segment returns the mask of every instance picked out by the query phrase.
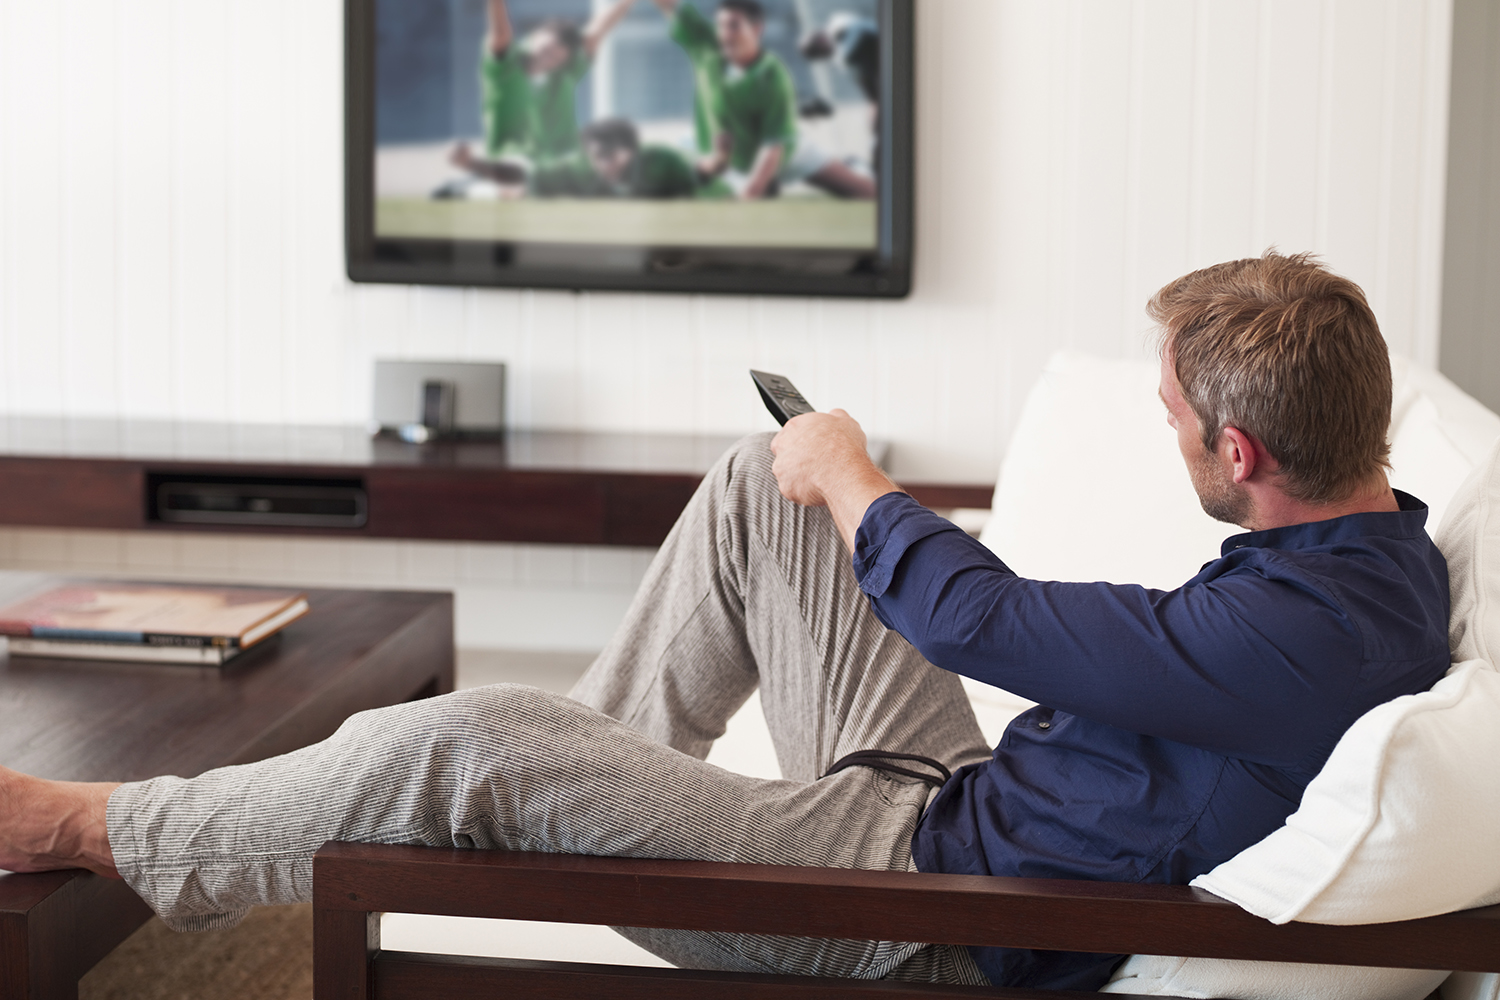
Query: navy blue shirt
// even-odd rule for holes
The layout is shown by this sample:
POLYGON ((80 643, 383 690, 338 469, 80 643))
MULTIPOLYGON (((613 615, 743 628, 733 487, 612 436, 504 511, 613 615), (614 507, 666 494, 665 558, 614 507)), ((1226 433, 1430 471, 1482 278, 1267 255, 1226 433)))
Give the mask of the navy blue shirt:
MULTIPOLYGON (((1431 687, 1449 667, 1447 564, 1424 530, 1426 505, 1398 491, 1399 512, 1367 513, 1233 536, 1223 544, 1222 555, 1173 592, 1115 584, 1044 582, 1020 578, 989 550, 903 493, 887 494, 870 506, 857 533, 853 568, 878 617, 939 666, 1039 702, 1012 722, 990 760, 959 770, 934 799, 913 837, 914 860, 920 871, 1183 884, 1280 828, 1347 728, 1374 705, 1431 687)), ((975 959, 994 984, 1091 990, 1104 984, 1122 956, 975 947, 975 959)))

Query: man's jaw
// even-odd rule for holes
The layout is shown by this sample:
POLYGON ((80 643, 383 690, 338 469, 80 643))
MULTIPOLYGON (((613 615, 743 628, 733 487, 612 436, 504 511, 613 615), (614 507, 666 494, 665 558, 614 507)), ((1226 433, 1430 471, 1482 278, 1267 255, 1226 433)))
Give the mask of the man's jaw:
POLYGON ((1203 510, 1211 517, 1218 521, 1247 528, 1254 522, 1254 499, 1244 487, 1232 481, 1216 463, 1211 453, 1206 450, 1197 460, 1189 463, 1190 478, 1203 510))

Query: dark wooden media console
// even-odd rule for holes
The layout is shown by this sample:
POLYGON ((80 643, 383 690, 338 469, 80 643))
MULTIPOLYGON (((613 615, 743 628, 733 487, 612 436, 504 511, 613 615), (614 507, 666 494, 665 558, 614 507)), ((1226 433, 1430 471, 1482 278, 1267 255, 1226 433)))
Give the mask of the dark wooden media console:
MULTIPOLYGON (((660 543, 713 461, 736 439, 731 436, 510 430, 502 440, 416 444, 371 437, 361 429, 14 418, 0 420, 0 525, 125 530, 195 530, 419 539, 654 546, 660 543), (258 485, 292 498, 358 491, 364 504, 358 524, 263 523, 274 514, 255 515, 253 507, 272 503, 255 497, 236 523, 173 520, 181 515, 162 502, 163 484, 204 483, 217 488, 244 484, 248 497, 258 485)), ((989 507, 990 485, 908 484, 913 496, 930 507, 989 507)))

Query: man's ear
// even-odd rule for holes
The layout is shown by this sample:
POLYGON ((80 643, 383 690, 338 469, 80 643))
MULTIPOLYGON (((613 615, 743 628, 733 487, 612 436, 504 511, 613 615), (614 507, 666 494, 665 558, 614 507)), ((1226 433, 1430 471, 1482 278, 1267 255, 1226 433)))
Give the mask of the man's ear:
POLYGON ((1234 483, 1239 484, 1250 479, 1258 469, 1267 473, 1274 473, 1279 467, 1279 463, 1270 455, 1259 441, 1234 426, 1226 426, 1221 432, 1215 450, 1232 475, 1234 483))

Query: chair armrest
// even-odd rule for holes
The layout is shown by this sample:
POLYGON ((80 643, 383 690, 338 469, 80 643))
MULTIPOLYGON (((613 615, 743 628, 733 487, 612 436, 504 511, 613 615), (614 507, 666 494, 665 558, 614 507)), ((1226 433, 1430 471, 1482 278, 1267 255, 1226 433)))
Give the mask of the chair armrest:
POLYGON ((612 925, 1121 953, 1139 953, 1395 967, 1500 971, 1500 906, 1396 923, 1352 926, 1272 924, 1204 891, 1189 887, 581 856, 518 852, 328 843, 314 857, 314 900, 320 911, 401 912, 612 925))

